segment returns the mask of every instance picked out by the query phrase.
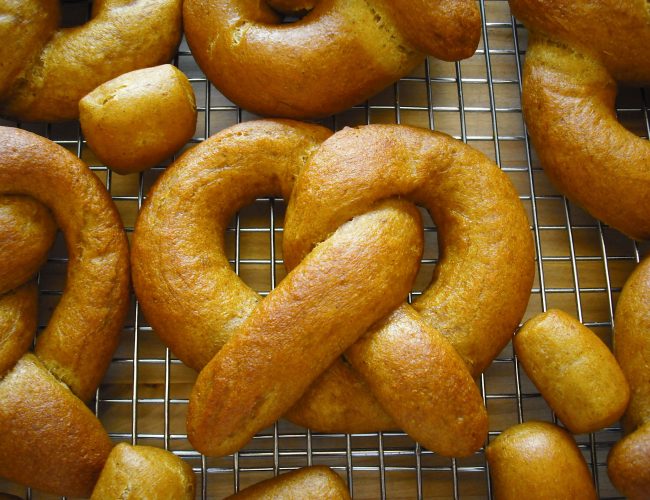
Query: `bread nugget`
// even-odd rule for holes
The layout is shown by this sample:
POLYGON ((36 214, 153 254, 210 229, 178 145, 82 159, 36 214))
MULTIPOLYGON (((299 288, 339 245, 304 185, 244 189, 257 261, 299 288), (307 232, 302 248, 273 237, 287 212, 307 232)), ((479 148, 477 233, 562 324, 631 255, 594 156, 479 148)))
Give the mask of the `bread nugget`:
POLYGON ((531 319, 524 325, 514 339, 515 350, 526 372, 550 406, 570 431, 577 434, 595 431, 615 422, 621 417, 628 403, 630 391, 625 377, 614 356, 605 344, 591 331, 570 315, 560 310, 550 310, 531 319))

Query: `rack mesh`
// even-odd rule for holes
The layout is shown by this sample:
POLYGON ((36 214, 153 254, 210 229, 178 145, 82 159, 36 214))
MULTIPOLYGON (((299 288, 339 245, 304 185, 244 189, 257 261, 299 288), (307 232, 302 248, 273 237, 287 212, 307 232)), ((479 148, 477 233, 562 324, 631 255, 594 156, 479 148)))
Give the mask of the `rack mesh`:
MULTIPOLYGON (((479 2, 483 20, 481 44, 472 59, 450 64, 428 58, 415 71, 365 103, 320 122, 334 130, 371 123, 398 123, 430 128, 447 133, 489 155, 513 181, 528 214, 536 250, 536 277, 525 319, 552 306, 574 314, 610 345, 614 307, 623 283, 648 248, 628 239, 594 219, 559 194, 548 181, 529 142, 521 112, 521 74, 527 39, 526 30, 511 15, 506 0, 483 0, 479 2)), ((121 441, 167 448, 194 466, 200 498, 221 498, 249 485, 291 469, 313 464, 329 465, 346 480, 354 499, 375 498, 487 498, 493 496, 483 449, 464 459, 447 459, 422 448, 403 433, 327 434, 312 432, 283 420, 259 433, 249 445, 234 455, 221 458, 205 458, 193 449, 186 438, 185 419, 188 397, 196 374, 180 362, 156 337, 133 298, 121 342, 92 407, 115 442, 121 441)), ((284 277, 281 243, 284 202, 281 198, 260 198, 233 218, 226 240, 233 269, 254 289, 265 295, 284 277)), ((532 419, 558 421, 520 367, 509 345, 478 380, 490 418, 489 442, 509 426, 532 419)), ((86 146, 77 123, 43 124, 1 122, 34 131, 69 149, 85 160, 105 184, 120 211, 129 238, 147 191, 169 162, 141 174, 118 176, 105 169, 86 146)), ((208 82, 183 40, 174 62, 190 79, 198 100, 199 116, 197 132, 187 148, 226 127, 257 117, 233 105, 208 82)), ((602 498, 619 498, 606 473, 606 455, 622 433, 618 424, 593 434, 575 436, 602 498)), ((65 284, 66 250, 60 236, 40 277, 40 329, 44 328, 65 284)), ((648 89, 629 88, 621 90, 617 105, 619 119, 629 129, 646 138, 650 135, 648 89)), ((417 296, 427 285, 438 257, 436 227, 424 211, 426 250, 412 296, 417 296)), ((90 1, 64 4, 64 23, 79 23, 88 17, 90 1)), ((0 479, 0 490, 30 498, 49 497, 0 479)))

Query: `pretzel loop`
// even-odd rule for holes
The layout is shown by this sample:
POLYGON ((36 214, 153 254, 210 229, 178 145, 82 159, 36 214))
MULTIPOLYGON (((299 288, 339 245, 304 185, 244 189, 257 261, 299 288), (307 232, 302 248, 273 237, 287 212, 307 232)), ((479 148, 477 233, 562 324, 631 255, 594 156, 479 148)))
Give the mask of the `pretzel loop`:
POLYGON ((524 68, 522 104, 528 130, 545 172, 560 191, 581 205, 594 216, 635 239, 650 239, 650 143, 627 130, 617 122, 615 109, 616 81, 643 85, 650 82, 650 14, 647 2, 640 0, 625 2, 606 0, 600 2, 549 0, 510 0, 512 10, 529 28, 531 35, 524 68))
POLYGON ((110 439, 99 422, 82 401, 92 395, 99 383, 115 349, 127 309, 129 275, 127 243, 117 211, 101 182, 77 157, 47 140, 19 129, 0 127, 0 201, 0 219, 12 226, 1 228, 0 261, 0 332, 0 449, 0 476, 56 494, 82 496, 90 493, 111 447, 110 439), (27 352, 36 327, 36 287, 28 281, 43 261, 54 237, 55 224, 44 206, 48 207, 65 236, 69 257, 66 288, 46 328, 39 338, 34 355, 27 352))

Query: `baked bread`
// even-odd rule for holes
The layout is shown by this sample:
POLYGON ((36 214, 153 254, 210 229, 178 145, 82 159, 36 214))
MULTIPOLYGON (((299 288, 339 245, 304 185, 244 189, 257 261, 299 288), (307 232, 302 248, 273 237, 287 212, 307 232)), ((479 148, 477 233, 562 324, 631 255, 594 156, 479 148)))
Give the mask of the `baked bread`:
POLYGON ((346 485, 337 474, 327 467, 323 466, 314 466, 295 470, 261 482, 249 487, 234 495, 230 496, 228 500, 246 500, 265 499, 288 500, 294 499, 311 500, 319 500, 323 499, 334 500, 350 500, 346 485))
POLYGON ((593 432, 615 423, 623 415, 629 400, 629 386, 614 356, 605 344, 590 330, 570 315, 560 310, 552 309, 527 321, 514 338, 513 345, 522 366, 549 405, 569 430, 576 434, 593 432))
POLYGON ((83 134, 92 150, 101 161, 115 172, 125 174, 141 171, 156 165, 180 149, 195 133, 197 113, 194 94, 191 84, 183 73, 171 64, 126 73, 101 85, 82 98, 79 103, 79 118, 83 134))
POLYGON ((473 0, 444 0, 440 1, 412 0, 397 2, 386 0, 281 0, 252 2, 241 0, 186 0, 183 5, 184 29, 194 57, 211 82, 227 97, 239 106, 261 115, 295 118, 319 117, 339 112, 363 101, 414 69, 429 54, 448 61, 470 57, 476 49, 480 37, 481 23, 479 12, 473 0), (283 13, 310 10, 303 18, 293 24, 283 24, 283 13))
POLYGON ((597 218, 635 239, 650 239, 650 142, 633 134, 618 123, 614 106, 618 81, 638 85, 650 84, 650 10, 645 0, 602 0, 597 2, 560 0, 509 0, 513 12, 531 31, 524 68, 522 102, 524 115, 531 139, 545 172, 558 189, 597 218))
POLYGON ((181 37, 181 0, 94 0, 91 21, 77 27, 58 29, 59 17, 59 2, 55 0, 5 0, 0 3, 0 56, 3 63, 0 67, 0 114, 22 121, 58 121, 78 118, 78 101, 99 85, 121 74, 137 69, 167 63, 173 56, 181 37))
POLYGON ((631 391, 630 403, 624 418, 624 425, 627 435, 611 449, 608 459, 608 473, 614 484, 623 494, 632 499, 647 499, 650 491, 650 366, 648 362, 650 358, 650 257, 646 257, 634 271, 625 284, 617 304, 615 316, 614 341, 616 356, 629 383, 631 391))
MULTIPOLYGON (((0 195, 12 212, 8 219, 25 227, 16 230, 16 250, 31 253, 18 259, 32 274, 43 260, 54 235, 53 223, 47 210, 34 201, 48 207, 66 239, 69 261, 66 287, 47 327, 39 337, 34 354, 28 352, 36 327, 37 293, 33 283, 17 283, 13 275, 29 280, 25 269, 4 267, 18 265, 10 258, 0 258, 0 276, 5 276, 4 285, 18 288, 0 289, 0 447, 0 476, 54 494, 74 496, 89 495, 112 445, 102 425, 83 402, 93 395, 110 361, 118 340, 127 309, 129 288, 128 249, 122 224, 110 197, 99 180, 78 158, 59 146, 43 138, 19 129, 0 127, 0 195), (43 239, 39 244, 24 245, 24 238, 43 239)), ((0 257, 12 252, 10 246, 0 245, 0 257)), ((2 235, 12 233, 3 227, 2 235)))
POLYGON ((486 449, 486 455, 490 469, 494 497, 498 500, 519 500, 523 498, 534 500, 545 500, 552 499, 561 500, 596 499, 597 495, 586 463, 573 438, 565 431, 551 423, 534 421, 530 421, 509 428, 500 434, 486 449))
POLYGON ((134 286, 144 312, 157 333, 185 363, 202 371, 191 396, 187 432, 196 448, 207 454, 229 454, 245 444, 255 432, 290 409, 312 381, 344 351, 353 368, 338 361, 324 375, 334 382, 314 385, 288 416, 311 429, 355 432, 400 427, 429 448, 446 455, 468 455, 480 447, 487 431, 486 413, 472 376, 484 369, 509 340, 526 307, 534 272, 532 240, 527 220, 514 189, 502 172, 483 155, 443 134, 408 127, 374 126, 344 130, 322 143, 332 133, 321 127, 288 121, 263 120, 230 127, 184 154, 161 176, 150 193, 137 221, 132 250, 134 286), (261 195, 278 194, 290 200, 285 231, 285 262, 296 269, 263 301, 233 273, 224 252, 223 232, 234 211, 261 195), (401 195, 427 205, 438 225, 444 248, 433 284, 414 306, 400 305, 410 287, 421 249, 418 218, 411 205, 397 199, 401 195))
POLYGON ((92 493, 91 500, 163 500, 167 499, 180 500, 194 500, 196 479, 191 467, 184 461, 168 451, 148 446, 132 446, 125 443, 121 443, 114 447, 109 456, 92 493))

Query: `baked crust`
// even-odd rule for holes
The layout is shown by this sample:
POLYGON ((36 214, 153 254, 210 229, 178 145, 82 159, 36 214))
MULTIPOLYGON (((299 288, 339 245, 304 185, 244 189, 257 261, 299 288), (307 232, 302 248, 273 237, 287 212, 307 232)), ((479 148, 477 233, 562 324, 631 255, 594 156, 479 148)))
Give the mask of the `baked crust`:
POLYGON ((395 309, 408 290, 414 237, 397 244, 396 235, 406 236, 409 209, 383 205, 382 200, 407 197, 428 207, 440 228, 443 255, 433 285, 415 305, 417 312, 403 304, 385 324, 375 325, 345 355, 359 373, 367 373, 363 383, 356 372, 337 362, 333 383, 309 388, 310 399, 291 410, 289 417, 316 430, 378 429, 399 425, 429 448, 448 455, 466 455, 480 447, 487 431, 487 416, 471 374, 480 372, 508 342, 527 305, 534 272, 533 246, 529 226, 515 191, 503 173, 484 156, 445 135, 414 128, 370 126, 342 131, 323 143, 330 133, 325 129, 295 122, 266 120, 230 127, 185 154, 156 182, 137 221, 132 254, 135 289, 147 318, 160 336, 184 362, 200 370, 210 361, 200 376, 191 399, 187 429, 194 445, 209 454, 225 454, 240 448, 256 430, 278 418, 305 389, 306 385, 362 332, 350 319, 350 329, 330 326, 348 315, 362 289, 383 299, 372 308, 362 301, 357 312, 366 325, 370 314, 379 314, 371 323, 395 309), (233 273, 223 252, 223 232, 234 211, 259 195, 280 194, 290 200, 285 229, 285 262, 296 269, 258 306, 259 297, 233 273), (347 250, 359 244, 346 236, 355 223, 368 237, 367 249, 360 248, 362 259, 347 250), (338 256, 319 266, 314 256, 297 265, 315 247, 314 251, 338 256), (392 280, 387 286, 383 266, 377 268, 371 254, 391 268, 392 280), (342 248, 326 239, 340 228, 345 242, 342 248), (328 333, 341 339, 336 351, 320 351, 332 343, 328 333), (369 403, 367 386, 382 403, 369 403), (344 277, 346 272, 366 278, 358 282, 344 277), (411 401, 395 401, 396 395, 414 395, 411 401), (322 285, 340 271, 338 283, 322 285), (403 222, 388 230, 398 216, 403 222), (390 418, 381 408, 391 405, 390 418), (293 312, 291 301, 303 305, 293 312), (315 341, 296 341, 302 335, 315 341), (294 180, 302 168, 294 194, 294 180), (257 380, 242 387, 241 380, 257 380), (278 363, 269 362, 280 351, 278 363), (387 387, 375 390, 373 383, 387 387))
POLYGON ((500 434, 485 450, 490 469, 494 497, 499 500, 518 500, 524 498, 532 500, 561 499, 598 499, 586 462, 572 437, 564 430, 548 422, 529 421, 509 428, 500 434))
POLYGON ((650 5, 644 0, 615 1, 509 0, 512 10, 531 32, 524 69, 522 102, 524 115, 530 136, 546 174, 560 191, 586 209, 589 213, 634 239, 650 239, 650 142, 628 131, 617 121, 615 107, 617 82, 644 84, 650 83, 650 5))
POLYGON ((148 446, 132 446, 125 443, 120 443, 114 447, 109 456, 92 493, 91 500, 111 500, 115 499, 126 500, 163 500, 167 499, 182 500, 194 500, 196 479, 191 467, 183 460, 168 451, 148 446))
POLYGON ((231 500, 239 500, 267 498, 282 499, 299 498, 305 500, 319 500, 323 499, 336 500, 349 500, 350 497, 346 486, 340 477, 326 466, 312 466, 303 468, 283 474, 277 477, 263 481, 247 488, 236 494, 227 498, 231 500))
POLYGON ((549 405, 569 430, 575 434, 594 432, 615 423, 624 413, 628 403, 630 391, 626 379, 613 354, 597 335, 574 318, 561 310, 552 309, 527 321, 514 338, 513 345, 521 365, 549 405))
POLYGON ((0 24, 0 38, 6 51, 12 51, 6 60, 14 61, 6 72, 0 71, 0 90, 0 114, 22 121, 58 121, 78 118, 78 101, 99 85, 121 74, 140 68, 157 65, 170 61, 181 39, 181 0, 97 0, 93 2, 93 17, 87 24, 71 28, 55 29, 58 22, 58 2, 51 0, 9 0, 2 3, 3 15, 0 24), (23 59, 16 58, 13 52, 16 47, 23 59), (18 69, 18 60, 22 66, 18 69))
MULTIPOLYGON (((69 259, 66 287, 48 325, 38 340, 34 355, 28 352, 36 328, 37 294, 33 283, 28 283, 0 296, 0 450, 0 475, 50 493, 69 496, 85 496, 89 495, 112 445, 101 424, 81 400, 92 397, 109 363, 119 338, 127 309, 129 290, 128 246, 119 215, 106 189, 86 165, 68 151, 46 139, 20 129, 0 127, 0 194, 12 193, 12 198, 1 196, 16 209, 7 220, 16 223, 28 221, 33 214, 36 218, 15 240, 20 244, 24 238, 42 238, 43 242, 25 247, 33 255, 28 259, 30 273, 35 272, 34 265, 42 260, 52 241, 54 230, 48 208, 65 235, 69 259)), ((2 276, 25 275, 25 269, 2 269, 2 276)), ((15 265, 15 259, 1 259, 0 266, 15 265)))
POLYGON ((412 0, 397 2, 386 0, 321 0, 313 2, 268 2, 285 10, 316 4, 305 17, 293 24, 281 24, 282 18, 266 1, 250 2, 239 0, 185 0, 183 8, 185 34, 193 54, 205 74, 226 97, 246 109, 261 115, 295 118, 319 117, 339 112, 363 101, 414 69, 428 53, 447 61, 470 57, 476 49, 480 35, 480 15, 474 2, 470 0, 449 0, 430 2, 423 0, 412 0))
POLYGON ((628 434, 611 449, 608 459, 608 472, 615 486, 628 497, 634 499, 646 499, 650 490, 650 366, 648 362, 650 358, 650 257, 646 257, 634 271, 625 284, 616 308, 615 319, 614 340, 616 356, 627 379, 631 390, 630 402, 624 418, 624 427, 628 434))

